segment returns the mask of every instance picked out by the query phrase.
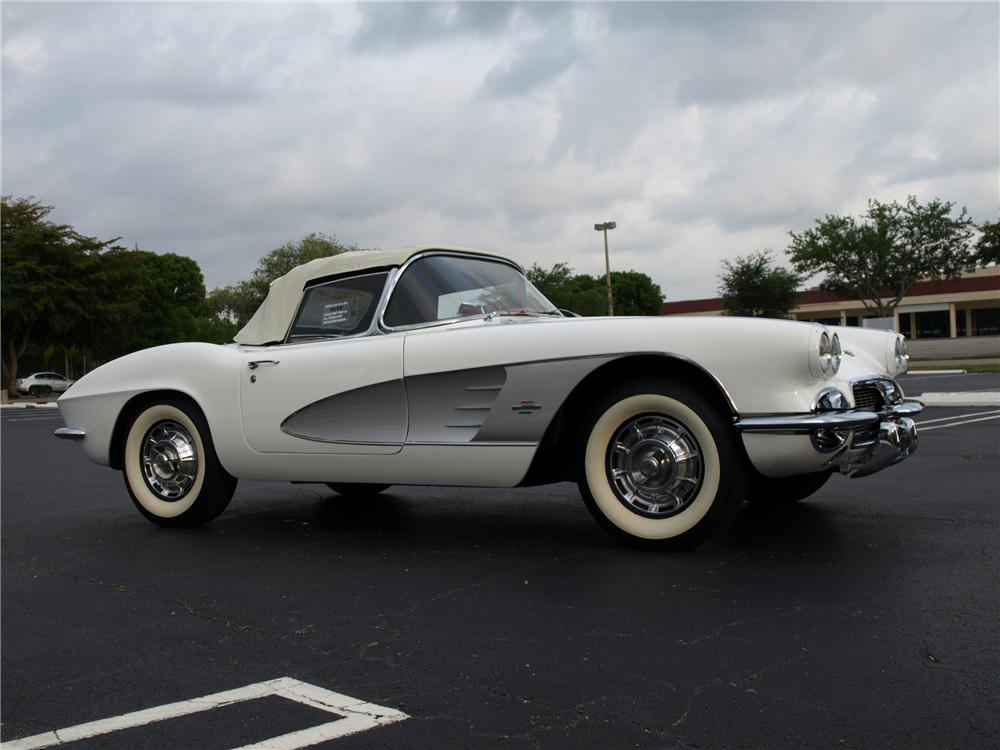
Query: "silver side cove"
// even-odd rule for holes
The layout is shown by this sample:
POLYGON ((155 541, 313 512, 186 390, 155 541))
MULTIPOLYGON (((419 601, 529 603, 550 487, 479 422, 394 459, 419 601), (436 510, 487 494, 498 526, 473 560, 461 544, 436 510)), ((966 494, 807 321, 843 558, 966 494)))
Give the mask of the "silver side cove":
POLYGON ((313 403, 295 412, 282 422, 281 429, 287 434, 304 439, 325 442, 372 443, 401 445, 406 435, 406 405, 402 380, 392 380, 348 391, 313 403))
POLYGON ((378 444, 537 444, 568 395, 590 373, 616 356, 600 356, 487 367, 423 375, 384 382, 334 395, 308 405, 286 418, 280 427, 284 433, 307 440, 378 444))

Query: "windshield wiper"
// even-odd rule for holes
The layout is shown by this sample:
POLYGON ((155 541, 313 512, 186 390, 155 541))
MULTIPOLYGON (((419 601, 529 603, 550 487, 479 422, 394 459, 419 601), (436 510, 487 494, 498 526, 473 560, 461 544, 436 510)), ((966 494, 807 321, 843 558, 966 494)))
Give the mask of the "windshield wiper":
POLYGON ((513 316, 526 317, 549 316, 563 316, 558 310, 544 311, 539 311, 533 310, 531 311, 496 311, 489 314, 490 317, 495 316, 513 316))

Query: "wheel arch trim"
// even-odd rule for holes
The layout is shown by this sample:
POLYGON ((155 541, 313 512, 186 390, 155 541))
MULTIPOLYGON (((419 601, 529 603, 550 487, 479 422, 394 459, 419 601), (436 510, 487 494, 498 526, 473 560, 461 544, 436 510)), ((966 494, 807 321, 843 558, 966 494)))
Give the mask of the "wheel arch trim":
MULTIPOLYGON (((664 376, 668 377, 683 373, 694 377, 698 383, 719 406, 726 409, 734 418, 738 413, 735 403, 727 389, 713 373, 687 357, 671 353, 655 352, 637 352, 618 356, 596 368, 580 381, 563 402, 548 426, 521 485, 542 484, 554 480, 545 465, 553 461, 562 466, 571 466, 577 428, 583 421, 588 410, 587 404, 606 391, 608 386, 622 381, 615 379, 617 373, 633 364, 643 363, 641 368, 632 373, 632 378, 664 376)), ((571 474, 560 478, 570 481, 576 473, 571 469, 571 474)))
POLYGON ((166 388, 143 391, 132 396, 124 403, 118 414, 112 431, 109 449, 109 467, 118 470, 122 469, 122 454, 131 420, 137 415, 142 408, 162 401, 166 399, 180 399, 189 403, 198 410, 209 432, 207 436, 214 446, 215 442, 211 434, 211 427, 204 408, 197 398, 186 392, 174 389, 166 388))

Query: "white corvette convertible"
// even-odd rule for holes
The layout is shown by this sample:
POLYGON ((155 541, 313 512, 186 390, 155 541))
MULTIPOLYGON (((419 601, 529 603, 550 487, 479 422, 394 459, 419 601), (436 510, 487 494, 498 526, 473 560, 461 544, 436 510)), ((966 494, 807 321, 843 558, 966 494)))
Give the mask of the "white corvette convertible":
POLYGON ((148 349, 110 362, 81 378, 58 402, 66 425, 55 434, 78 442, 88 458, 122 471, 128 491, 141 514, 159 525, 188 526, 211 521, 230 503, 238 478, 326 483, 338 492, 364 494, 406 484, 505 487, 576 480, 587 506, 604 528, 633 541, 678 549, 694 546, 719 529, 744 500, 797 500, 818 490, 834 471, 862 477, 905 459, 917 446, 914 416, 923 406, 905 398, 893 378, 907 368, 906 341, 895 333, 774 320, 735 318, 566 318, 529 283, 516 264, 487 252, 422 246, 395 252, 353 252, 312 261, 274 281, 262 306, 229 346, 187 342, 148 349))

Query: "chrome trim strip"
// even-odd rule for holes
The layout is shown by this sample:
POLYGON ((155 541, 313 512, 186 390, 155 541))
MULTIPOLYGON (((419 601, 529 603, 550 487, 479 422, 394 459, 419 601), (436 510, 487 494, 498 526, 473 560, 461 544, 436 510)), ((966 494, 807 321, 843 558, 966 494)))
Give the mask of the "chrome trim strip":
POLYGON ((455 448, 459 447, 463 448, 472 446, 477 447, 538 447, 538 442, 515 441, 505 442, 501 441, 460 443, 433 441, 408 441, 404 447, 415 446, 438 446, 455 448))
POLYGON ((737 419, 734 425, 740 432, 763 433, 789 433, 796 434, 809 433, 818 430, 843 430, 854 429, 871 425, 886 419, 898 419, 913 416, 923 411, 923 404, 915 400, 906 400, 893 405, 880 412, 857 410, 813 413, 748 417, 737 419))
POLYGON ((925 408, 923 403, 915 399, 907 399, 898 404, 891 406, 888 411, 890 415, 899 417, 906 416, 912 416, 921 413, 925 408))
POLYGON ((54 432, 55 436, 62 439, 75 440, 83 440, 86 436, 86 432, 83 428, 69 427, 59 427, 54 432))
POLYGON ((807 433, 822 429, 844 430, 862 427, 878 422, 879 414, 869 411, 847 411, 809 414, 750 417, 739 419, 733 424, 740 432, 752 432, 807 433))

